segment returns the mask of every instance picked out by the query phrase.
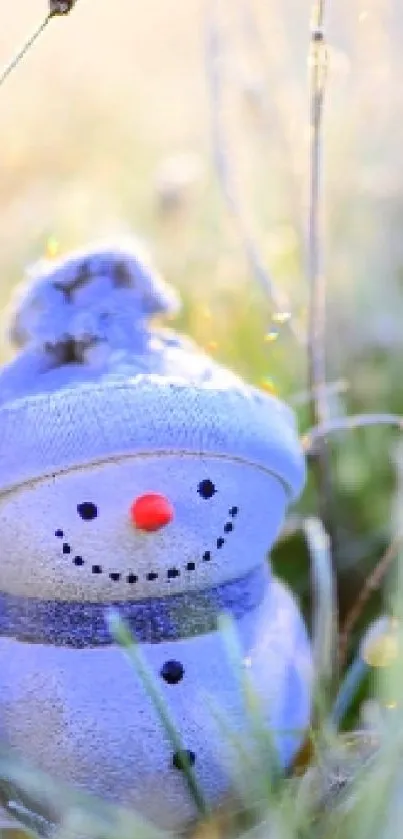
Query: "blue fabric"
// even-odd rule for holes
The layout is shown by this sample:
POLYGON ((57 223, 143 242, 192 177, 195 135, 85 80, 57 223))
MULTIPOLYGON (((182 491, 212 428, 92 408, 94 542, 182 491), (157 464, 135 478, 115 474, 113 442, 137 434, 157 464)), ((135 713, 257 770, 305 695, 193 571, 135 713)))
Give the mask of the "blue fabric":
POLYGON ((144 643, 156 643, 190 637, 216 630, 218 614, 225 612, 237 620, 261 603, 266 593, 269 579, 266 566, 261 565, 241 579, 230 581, 208 589, 140 600, 102 603, 96 602, 41 600, 36 598, 0 593, 0 636, 10 637, 20 641, 76 648, 87 648, 110 645, 114 643, 110 635, 105 616, 107 609, 113 606, 127 623, 136 639, 144 643))
POLYGON ((241 383, 234 375, 219 366, 189 340, 168 330, 158 329, 149 320, 155 315, 172 314, 178 310, 180 302, 176 294, 147 263, 136 245, 129 248, 94 248, 53 263, 40 262, 29 274, 27 285, 20 290, 11 317, 9 332, 10 339, 20 350, 20 355, 0 373, 0 402, 37 392, 50 391, 80 383, 132 377, 137 374, 158 373, 168 377, 180 377, 191 383, 198 384, 225 379, 226 383, 238 387, 241 383))
POLYGON ((136 246, 94 247, 56 262, 40 263, 29 273, 27 285, 19 290, 10 317, 9 336, 18 350, 17 356, 0 370, 0 427, 3 439, 0 448, 0 490, 83 462, 82 441, 86 446, 86 462, 121 451, 121 441, 131 430, 130 445, 137 452, 136 440, 147 444, 147 452, 164 449, 239 456, 273 472, 286 484, 292 498, 298 496, 305 479, 305 464, 296 433, 294 414, 280 400, 246 384, 239 376, 216 363, 189 339, 154 324, 153 315, 174 313, 179 307, 178 295, 161 279, 136 246), (69 437, 69 451, 66 463, 58 463, 57 436, 69 437), (109 406, 108 433, 101 432, 101 422, 95 420, 101 404, 109 406), (170 430, 182 423, 183 408, 186 419, 186 440, 174 438, 170 430), (126 428, 118 432, 116 421, 111 419, 111 415, 125 415, 126 428), (206 429, 207 448, 200 447, 199 427, 206 429), (152 422, 142 427, 143 412, 152 412, 152 422), (181 415, 176 422, 175 402, 181 415), (20 451, 26 454, 15 463, 20 451), (107 436, 108 447, 101 450, 107 436))

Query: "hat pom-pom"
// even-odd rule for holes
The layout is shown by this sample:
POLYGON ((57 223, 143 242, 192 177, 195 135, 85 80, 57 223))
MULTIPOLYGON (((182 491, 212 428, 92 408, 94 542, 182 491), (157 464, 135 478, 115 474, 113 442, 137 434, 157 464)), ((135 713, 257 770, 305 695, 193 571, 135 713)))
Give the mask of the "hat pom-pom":
POLYGON ((11 312, 8 331, 11 342, 17 347, 34 350, 44 355, 57 366, 73 362, 91 364, 92 348, 101 344, 109 351, 135 351, 147 333, 147 323, 152 316, 175 313, 181 305, 178 296, 159 276, 137 242, 129 245, 105 246, 80 251, 56 262, 44 260, 36 264, 28 273, 27 283, 19 290, 11 312))

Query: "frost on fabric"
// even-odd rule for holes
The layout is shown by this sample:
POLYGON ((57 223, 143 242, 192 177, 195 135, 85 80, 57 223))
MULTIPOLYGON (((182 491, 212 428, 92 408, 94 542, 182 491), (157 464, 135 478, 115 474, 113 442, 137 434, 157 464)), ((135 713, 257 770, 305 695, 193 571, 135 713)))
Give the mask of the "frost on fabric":
POLYGON ((110 246, 97 246, 74 253, 58 261, 42 260, 28 271, 26 280, 17 291, 9 316, 8 338, 19 352, 14 361, 3 369, 0 375, 0 402, 30 393, 41 392, 101 379, 131 378, 140 374, 156 374, 168 380, 208 387, 246 389, 240 378, 216 363, 189 339, 155 325, 154 317, 175 314, 180 308, 180 297, 158 274, 137 241, 110 246))

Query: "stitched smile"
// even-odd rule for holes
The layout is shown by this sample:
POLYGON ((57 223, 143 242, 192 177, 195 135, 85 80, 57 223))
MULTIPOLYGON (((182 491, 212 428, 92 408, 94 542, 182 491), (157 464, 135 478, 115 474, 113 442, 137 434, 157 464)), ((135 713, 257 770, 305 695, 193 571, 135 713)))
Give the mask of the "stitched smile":
MULTIPOLYGON (((123 580, 129 585, 134 585, 139 582, 139 577, 134 571, 130 570, 125 573, 105 570, 101 564, 91 564, 91 573, 95 575, 107 575, 112 582, 120 582, 123 580)), ((182 569, 177 567, 172 567, 161 573, 152 570, 146 573, 143 578, 149 582, 155 581, 163 576, 169 581, 177 578, 185 571, 192 572, 196 570, 198 563, 194 561, 190 561, 182 569)), ((88 566, 88 564, 82 555, 74 553, 70 544, 65 539, 64 530, 58 529, 55 533, 56 538, 62 541, 62 554, 70 559, 72 564, 78 567, 88 566)), ((219 550, 223 548, 226 542, 228 535, 234 531, 235 527, 234 521, 239 511, 239 507, 233 506, 228 511, 229 520, 225 524, 223 530, 225 536, 219 536, 216 541, 216 549, 219 550)), ((201 560, 202 563, 213 561, 213 556, 212 551, 208 550, 203 553, 201 560)))

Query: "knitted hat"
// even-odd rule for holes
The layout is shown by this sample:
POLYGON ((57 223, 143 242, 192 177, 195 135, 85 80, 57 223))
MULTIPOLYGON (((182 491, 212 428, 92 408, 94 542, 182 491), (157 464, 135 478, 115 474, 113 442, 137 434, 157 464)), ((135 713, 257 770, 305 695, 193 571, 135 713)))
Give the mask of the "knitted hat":
POLYGON ((0 493, 24 483, 75 467, 125 455, 157 453, 184 453, 223 456, 252 464, 275 475, 284 484, 291 500, 300 493, 306 473, 292 412, 276 398, 245 384, 241 379, 213 361, 190 340, 149 323, 153 316, 176 312, 180 305, 176 293, 158 276, 136 242, 115 246, 96 247, 75 253, 59 261, 41 262, 29 272, 27 285, 19 292, 10 317, 9 337, 20 353, 0 371, 0 493))

